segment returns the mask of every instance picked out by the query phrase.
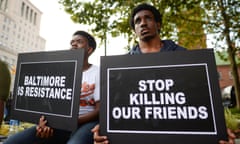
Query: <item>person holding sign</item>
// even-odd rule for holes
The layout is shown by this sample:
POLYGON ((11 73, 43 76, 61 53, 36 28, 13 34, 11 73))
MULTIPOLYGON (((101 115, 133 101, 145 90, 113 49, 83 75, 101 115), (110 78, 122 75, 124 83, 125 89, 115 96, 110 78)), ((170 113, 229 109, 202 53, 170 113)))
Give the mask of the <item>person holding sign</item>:
POLYGON ((4 113, 4 105, 9 96, 10 88, 11 79, 10 72, 6 63, 0 60, 0 126, 1 124, 3 119, 4 113))
POLYGON ((25 130, 10 137, 6 140, 5 144, 21 143, 28 144, 36 143, 40 142, 52 144, 52 143, 63 144, 76 144, 74 143, 83 144, 89 144, 93 143, 93 134, 90 130, 98 123, 99 113, 99 102, 100 98, 99 93, 99 69, 97 66, 90 64, 88 60, 90 56, 96 48, 96 42, 93 36, 88 33, 84 31, 76 31, 73 35, 70 43, 71 45, 71 50, 80 49, 84 49, 84 58, 83 67, 82 80, 80 100, 79 111, 78 124, 78 128, 75 132, 71 133, 63 130, 54 129, 48 126, 47 125, 47 121, 43 115, 40 119, 38 126, 25 130))
MULTIPOLYGON (((138 36, 139 40, 139 44, 134 47, 130 50, 129 54, 131 55, 140 54, 151 53, 155 53, 171 51, 182 51, 186 50, 186 49, 174 43, 173 41, 169 40, 162 40, 159 36, 160 31, 162 22, 162 17, 160 13, 154 6, 144 3, 143 3, 134 8, 131 15, 130 20, 130 24, 135 33, 138 36)), ((92 131, 94 134, 94 144, 108 144, 109 142, 107 136, 99 136, 99 125, 97 125, 92 131)), ((234 140, 235 136, 229 131, 228 130, 229 138, 229 142, 224 141, 220 141, 221 144, 232 144, 234 140)))

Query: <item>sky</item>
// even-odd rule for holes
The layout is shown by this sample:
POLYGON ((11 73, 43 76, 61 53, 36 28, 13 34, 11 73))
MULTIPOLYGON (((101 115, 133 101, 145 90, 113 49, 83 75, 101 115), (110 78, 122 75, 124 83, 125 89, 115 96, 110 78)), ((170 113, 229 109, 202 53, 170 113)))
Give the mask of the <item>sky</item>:
MULTIPOLYGON (((46 41, 46 51, 66 50, 70 48, 70 41, 73 33, 78 30, 82 30, 89 31, 88 26, 86 26, 74 23, 70 18, 70 15, 65 12, 64 11, 60 4, 58 4, 58 0, 29 0, 32 4, 36 6, 42 13, 41 21, 40 26, 40 36, 43 37, 46 41)), ((107 55, 114 55, 125 54, 127 51, 122 48, 127 45, 126 40, 125 41, 121 38, 112 38, 107 40, 108 41, 107 46, 107 55)), ((90 62, 94 64, 99 65, 100 63, 100 56, 104 56, 104 47, 98 44, 98 46, 96 50, 92 55, 90 58, 90 62)), ((99 44, 99 40, 97 40, 98 42, 99 44)))

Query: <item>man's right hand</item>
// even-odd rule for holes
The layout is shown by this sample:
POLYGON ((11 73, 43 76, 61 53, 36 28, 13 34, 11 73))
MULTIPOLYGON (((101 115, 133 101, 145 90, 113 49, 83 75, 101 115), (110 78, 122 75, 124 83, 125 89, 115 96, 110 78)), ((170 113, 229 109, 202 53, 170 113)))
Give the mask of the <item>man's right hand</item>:
POLYGON ((36 128, 36 136, 42 138, 48 138, 52 136, 53 136, 53 129, 47 126, 46 127, 47 121, 47 119, 46 121, 44 116, 41 116, 40 120, 39 118, 39 123, 37 127, 36 128))
POLYGON ((235 144, 235 141, 236 137, 234 133, 229 129, 227 129, 228 139, 228 141, 225 141, 221 140, 220 139, 219 144, 235 144))

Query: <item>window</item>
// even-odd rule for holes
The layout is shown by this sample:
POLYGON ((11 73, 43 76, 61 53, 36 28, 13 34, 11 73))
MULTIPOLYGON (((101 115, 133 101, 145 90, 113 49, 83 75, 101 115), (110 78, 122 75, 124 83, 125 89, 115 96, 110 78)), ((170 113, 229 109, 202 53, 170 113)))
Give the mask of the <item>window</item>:
POLYGON ((2 9, 3 1, 4 0, 0 0, 0 11, 2 9))
POLYGON ((8 0, 5 0, 4 12, 5 10, 6 12, 8 4, 8 0))
POLYGON ((8 0, 0 0, 0 10, 6 11, 7 10, 8 0))
POLYGON ((4 24, 2 27, 3 32, 6 28, 6 26, 4 24))
POLYGON ((232 71, 229 71, 228 76, 229 74, 229 79, 233 79, 232 71))
POLYGON ((33 10, 31 8, 30 15, 30 22, 32 22, 33 18, 33 10))
POLYGON ((37 19, 37 13, 35 11, 34 16, 34 25, 36 25, 37 19))
POLYGON ((27 21, 28 19, 29 11, 29 7, 27 6, 25 18, 26 18, 27 21))
POLYGON ((8 23, 8 17, 5 16, 4 18, 4 22, 7 23, 8 23))
POLYGON ((222 73, 220 72, 218 72, 218 79, 221 80, 222 78, 222 73))
POLYGON ((26 3, 22 2, 21 11, 21 15, 23 18, 24 14, 25 4, 26 3))

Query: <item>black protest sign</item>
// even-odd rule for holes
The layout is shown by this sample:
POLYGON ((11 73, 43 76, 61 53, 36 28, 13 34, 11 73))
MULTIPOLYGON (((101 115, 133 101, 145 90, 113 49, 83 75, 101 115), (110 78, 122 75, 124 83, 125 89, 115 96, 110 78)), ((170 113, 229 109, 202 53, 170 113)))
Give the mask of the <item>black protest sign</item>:
POLYGON ((221 139, 226 139, 226 130, 221 100, 221 96, 218 82, 213 50, 194 50, 196 51, 165 52, 157 54, 153 54, 116 56, 101 57, 101 83, 102 87, 101 96, 101 109, 100 118, 101 134, 105 134, 109 136, 110 142, 115 144, 135 142, 139 144, 152 143, 176 144, 183 143, 188 144, 197 143, 201 144, 204 143, 209 144, 216 143, 221 139))
POLYGON ((18 59, 17 71, 15 80, 14 95, 12 106, 12 118, 18 119, 24 121, 30 122, 37 123, 41 115, 45 116, 48 122, 48 125, 54 128, 62 129, 70 131, 77 129, 77 123, 79 107, 79 101, 82 70, 83 60, 84 54, 83 50, 67 50, 65 51, 42 52, 30 53, 25 53, 19 54, 18 59))

